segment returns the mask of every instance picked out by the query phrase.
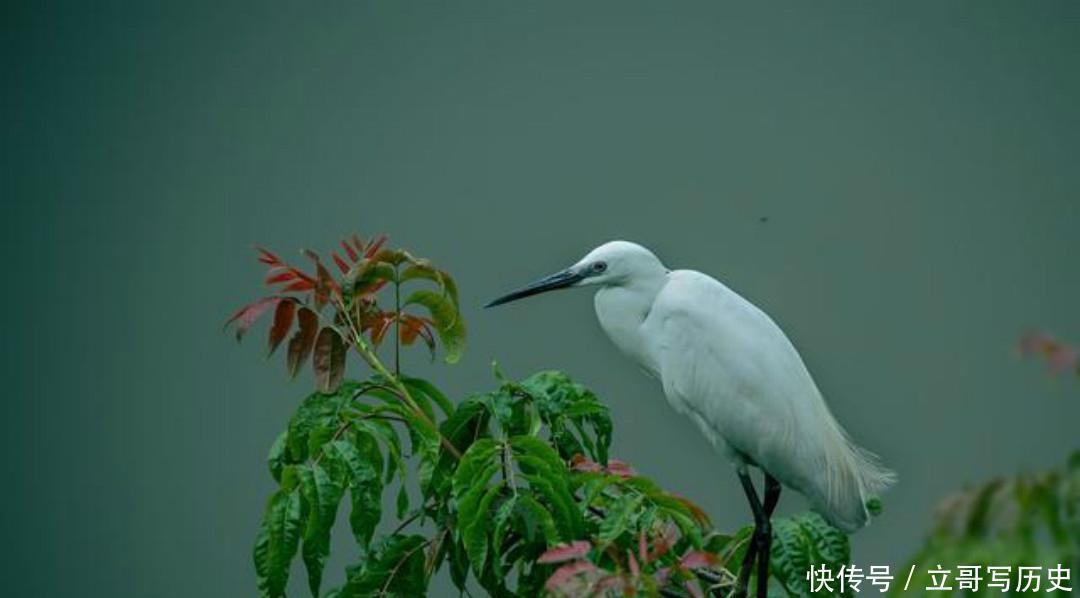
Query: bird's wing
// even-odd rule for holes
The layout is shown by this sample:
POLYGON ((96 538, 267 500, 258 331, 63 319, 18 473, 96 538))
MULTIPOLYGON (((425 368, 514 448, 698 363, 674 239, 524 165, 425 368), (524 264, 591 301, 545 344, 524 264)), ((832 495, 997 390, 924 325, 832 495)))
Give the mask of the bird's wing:
POLYGON ((693 415, 700 425, 708 425, 707 434, 715 444, 718 439, 754 463, 785 447, 780 446, 793 436, 801 404, 821 399, 797 352, 780 329, 765 313, 719 282, 701 273, 683 270, 670 273, 668 282, 656 299, 644 325, 646 337, 652 339, 653 358, 659 369, 667 397, 675 409, 693 415))
POLYGON ((785 484, 807 495, 830 519, 845 529, 856 529, 865 521, 864 490, 881 488, 893 478, 869 456, 853 446, 831 414, 795 347, 769 316, 715 279, 695 271, 674 271, 657 297, 643 326, 668 399, 676 410, 690 415, 714 445, 728 450, 732 456, 758 465, 785 484))

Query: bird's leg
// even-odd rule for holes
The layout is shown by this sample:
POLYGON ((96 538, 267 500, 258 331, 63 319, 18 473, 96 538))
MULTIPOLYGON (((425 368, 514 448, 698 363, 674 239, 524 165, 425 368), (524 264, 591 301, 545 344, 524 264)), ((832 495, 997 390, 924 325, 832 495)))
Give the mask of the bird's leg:
POLYGON ((771 543, 772 538, 771 529, 771 516, 778 503, 782 487, 780 483, 768 473, 764 471, 765 491, 763 510, 765 515, 763 521, 757 523, 757 530, 759 534, 757 540, 759 546, 758 555, 757 598, 765 598, 767 594, 771 543))
MULTIPOLYGON (((736 470, 754 516, 755 528, 748 542, 746 552, 740 570, 732 598, 745 598, 747 594, 747 587, 754 562, 761 548, 760 536, 763 522, 768 526, 768 518, 750 478, 747 465, 740 465, 736 470)), ((771 529, 767 532, 771 535, 771 529)))

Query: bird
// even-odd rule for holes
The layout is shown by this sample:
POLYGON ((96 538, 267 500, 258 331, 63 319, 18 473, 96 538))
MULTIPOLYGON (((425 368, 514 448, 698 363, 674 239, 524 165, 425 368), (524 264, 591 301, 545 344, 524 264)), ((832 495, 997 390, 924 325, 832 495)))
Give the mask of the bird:
POLYGON ((745 597, 755 558, 758 566, 756 595, 761 598, 767 594, 772 515, 784 486, 797 491, 832 525, 850 534, 865 526, 869 518, 866 501, 897 481, 895 474, 883 466, 876 455, 856 446, 832 414, 795 346, 770 316, 724 284, 707 274, 687 269, 669 270, 652 251, 636 243, 617 240, 600 245, 571 266, 488 302, 488 308, 559 289, 593 286, 595 310, 600 326, 615 346, 648 374, 659 380, 668 403, 675 411, 690 418, 715 450, 732 463, 754 517, 754 527, 732 596, 745 597), (763 471, 763 496, 759 496, 750 475, 751 467, 763 471))

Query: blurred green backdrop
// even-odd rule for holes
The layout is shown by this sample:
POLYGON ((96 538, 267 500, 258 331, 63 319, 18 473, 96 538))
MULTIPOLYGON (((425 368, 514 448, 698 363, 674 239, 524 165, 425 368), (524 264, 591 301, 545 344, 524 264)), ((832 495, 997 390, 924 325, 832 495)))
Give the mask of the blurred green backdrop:
MULTIPOLYGON (((382 232, 453 271, 461 284, 471 342, 463 364, 434 373, 418 354, 412 366, 458 394, 488 387, 493 357, 513 376, 544 368, 563 368, 595 389, 614 408, 616 455, 705 506, 727 529, 749 520, 731 470, 601 334, 587 292, 564 293, 489 312, 478 306, 504 289, 564 266, 596 244, 620 236, 652 246, 669 266, 698 268, 717 276, 770 312, 795 339, 842 423, 902 475, 881 519, 855 537, 856 563, 899 565, 919 542, 938 496, 966 482, 1021 468, 1057 465, 1077 442, 1080 394, 1074 383, 1046 378, 1036 365, 1017 363, 1010 348, 1024 327, 1044 324, 1066 339, 1080 340, 1080 4, 1067 2, 634 3, 624 2, 392 2, 128 3, 6 2, 0 17, 3 69, 2 240, 7 262, 4 316, 3 588, 11 596, 238 596, 255 594, 249 548, 270 483, 264 453, 309 382, 286 383, 280 364, 263 364, 261 341, 238 347, 219 327, 233 309, 258 293, 261 272, 249 247, 257 241, 289 255, 302 246, 326 250, 338 234, 382 232)), ((327 574, 336 583, 349 550, 343 540, 327 574)), ((802 508, 790 495, 781 508, 802 508)))

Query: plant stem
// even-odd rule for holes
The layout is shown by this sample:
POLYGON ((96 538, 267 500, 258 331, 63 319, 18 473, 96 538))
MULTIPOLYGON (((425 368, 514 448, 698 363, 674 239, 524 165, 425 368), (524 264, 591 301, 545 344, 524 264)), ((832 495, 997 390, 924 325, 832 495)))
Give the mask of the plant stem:
POLYGON ((378 374, 389 381, 398 396, 412 412, 414 416, 420 420, 437 435, 442 445, 451 455, 460 460, 462 454, 440 431, 437 424, 429 418, 425 412, 420 408, 398 376, 389 371, 374 352, 367 345, 341 299, 337 297, 339 310, 344 314, 353 337, 353 343, 358 352, 368 365, 378 374))
POLYGON ((400 376, 400 359, 401 337, 401 318, 400 291, 399 266, 395 265, 394 268, 395 273, 394 282, 395 318, 395 341, 394 370, 395 376, 400 376))

